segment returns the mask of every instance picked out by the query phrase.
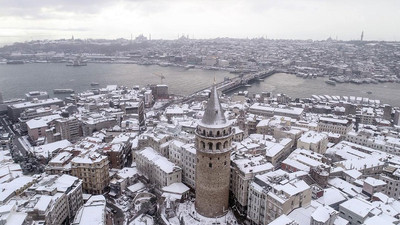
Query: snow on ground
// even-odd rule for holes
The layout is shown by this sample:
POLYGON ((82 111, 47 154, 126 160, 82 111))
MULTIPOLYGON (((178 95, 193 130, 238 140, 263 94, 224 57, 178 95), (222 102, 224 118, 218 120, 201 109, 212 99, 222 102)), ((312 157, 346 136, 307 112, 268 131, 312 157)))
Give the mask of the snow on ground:
MULTIPOLYGON (((238 224, 236 219, 232 211, 230 209, 226 215, 219 218, 210 218, 204 217, 199 214, 195 211, 195 207, 194 202, 187 201, 187 202, 182 203, 178 206, 176 215, 178 215, 178 217, 183 217, 185 224, 196 225, 229 225, 238 224)), ((173 217, 169 220, 174 219, 173 217)))

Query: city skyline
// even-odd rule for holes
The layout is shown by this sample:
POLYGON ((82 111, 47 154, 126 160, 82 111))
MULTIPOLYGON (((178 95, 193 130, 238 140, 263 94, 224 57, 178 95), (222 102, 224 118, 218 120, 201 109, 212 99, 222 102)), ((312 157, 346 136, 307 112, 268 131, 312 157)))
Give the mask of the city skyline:
POLYGON ((400 33, 396 27, 400 20, 398 16, 400 3, 395 1, 387 1, 383 4, 373 1, 318 1, 314 0, 300 1, 287 0, 278 2, 266 1, 204 1, 200 2, 190 1, 129 1, 125 0, 116 2, 106 1, 97 1, 95 6, 89 1, 48 1, 34 2, 21 0, 12 2, 2 1, 0 29, 1 45, 8 44, 14 42, 42 39, 56 39, 69 38, 73 35, 77 38, 103 38, 107 39, 126 38, 143 34, 148 37, 150 33, 153 39, 174 39, 183 34, 193 38, 204 39, 220 37, 249 38, 266 37, 272 39, 306 39, 323 40, 329 38, 344 40, 356 40, 360 39, 361 32, 364 31, 364 40, 400 41, 400 33))

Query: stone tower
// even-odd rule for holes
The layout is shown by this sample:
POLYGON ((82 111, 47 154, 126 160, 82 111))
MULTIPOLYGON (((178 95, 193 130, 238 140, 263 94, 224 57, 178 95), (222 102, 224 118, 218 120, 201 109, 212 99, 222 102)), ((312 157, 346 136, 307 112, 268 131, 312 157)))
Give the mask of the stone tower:
POLYGON ((203 118, 199 123, 196 132, 197 165, 196 163, 196 196, 195 207, 197 212, 203 216, 208 217, 221 217, 227 212, 228 208, 230 177, 230 156, 232 148, 231 146, 232 142, 233 132, 231 127, 224 116, 224 112, 221 106, 215 85, 213 85, 203 118))

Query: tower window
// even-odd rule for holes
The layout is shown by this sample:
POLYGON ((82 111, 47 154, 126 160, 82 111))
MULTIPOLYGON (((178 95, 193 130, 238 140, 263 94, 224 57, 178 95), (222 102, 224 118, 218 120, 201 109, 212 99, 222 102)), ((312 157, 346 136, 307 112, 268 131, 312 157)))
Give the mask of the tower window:
POLYGON ((208 143, 209 147, 209 150, 212 150, 213 148, 213 143, 209 142, 211 143, 208 143))
POLYGON ((202 140, 201 142, 201 145, 204 150, 205 148, 205 144, 202 140))
POLYGON ((212 163, 209 163, 209 167, 212 168, 212 163))

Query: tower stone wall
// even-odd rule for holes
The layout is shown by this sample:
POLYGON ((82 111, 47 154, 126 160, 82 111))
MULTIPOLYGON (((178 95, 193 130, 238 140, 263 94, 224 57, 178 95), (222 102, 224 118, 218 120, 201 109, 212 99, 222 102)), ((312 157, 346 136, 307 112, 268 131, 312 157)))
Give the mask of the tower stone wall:
POLYGON ((229 204, 230 167, 230 157, 232 146, 233 131, 229 123, 225 119, 222 108, 219 101, 215 86, 212 91, 202 120, 199 124, 195 132, 196 136, 196 141, 195 145, 197 150, 196 155, 197 160, 196 167, 196 196, 195 207, 197 212, 203 216, 212 218, 224 216, 228 210, 229 204))

